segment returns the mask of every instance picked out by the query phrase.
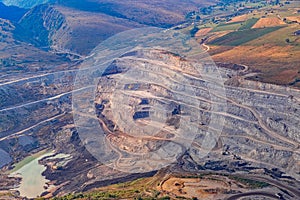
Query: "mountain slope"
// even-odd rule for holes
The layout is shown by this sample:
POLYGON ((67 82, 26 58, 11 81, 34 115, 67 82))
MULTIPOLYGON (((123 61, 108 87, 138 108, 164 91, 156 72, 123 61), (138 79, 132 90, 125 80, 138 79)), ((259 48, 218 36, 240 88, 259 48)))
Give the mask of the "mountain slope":
POLYGON ((154 26, 165 27, 169 27, 184 21, 186 14, 192 11, 198 10, 199 7, 203 7, 205 5, 210 5, 216 2, 215 0, 211 1, 205 0, 183 1, 175 0, 177 1, 169 0, 152 0, 154 1, 134 0, 121 1, 113 0, 76 0, 78 1, 70 0, 59 0, 58 3, 65 6, 71 7, 82 10, 94 12, 100 12, 117 17, 129 19, 139 23, 154 26))
POLYGON ((15 32, 15 36, 26 42, 31 38, 30 42, 39 47, 50 47, 55 50, 60 51, 69 51, 81 54, 87 54, 102 41, 111 36, 117 33, 133 28, 141 27, 141 25, 137 23, 131 22, 125 19, 121 19, 100 13, 93 13, 60 6, 54 6, 46 4, 48 5, 39 5, 30 10, 20 21, 19 26, 15 32))
POLYGON ((25 9, 14 6, 7 6, 4 4, 0 2, 0 18, 7 19, 11 21, 17 21, 28 11, 25 9))
POLYGON ((205 5, 214 3, 206 0, 182 1, 175 1, 168 0, 147 2, 140 0, 136 1, 130 0, 123 2, 112 0, 105 0, 101 1, 97 0, 69 0, 61 1, 57 1, 29 1, 25 3, 21 1, 16 4, 16 1, 5 1, 8 5, 12 4, 24 7, 36 6, 34 7, 24 15, 16 27, 15 36, 18 40, 31 43, 40 48, 71 52, 86 55, 101 42, 106 39, 115 34, 129 29, 141 27, 145 25, 160 27, 170 27, 184 21, 186 14, 196 10, 205 5), (39 5, 39 3, 49 2, 54 4, 45 4, 39 5))
POLYGON ((2 2, 6 5, 11 6, 16 6, 22 8, 31 8, 37 5, 46 3, 51 2, 55 2, 52 0, 0 0, 2 2))

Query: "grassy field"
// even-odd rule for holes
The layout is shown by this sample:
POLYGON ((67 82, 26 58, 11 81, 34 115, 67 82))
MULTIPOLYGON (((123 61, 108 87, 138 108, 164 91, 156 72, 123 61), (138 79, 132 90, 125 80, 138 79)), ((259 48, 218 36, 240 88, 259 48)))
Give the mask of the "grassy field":
POLYGON ((263 182, 250 179, 238 177, 236 176, 229 176, 229 178, 234 180, 238 181, 238 182, 246 185, 252 189, 260 189, 266 187, 270 186, 269 185, 268 183, 263 182))
POLYGON ((253 25, 254 26, 256 24, 259 19, 260 18, 253 18, 249 19, 247 21, 243 22, 240 28, 239 29, 240 31, 245 30, 251 29, 253 25))
POLYGON ((271 28, 253 29, 231 32, 221 37, 215 39, 210 42, 209 44, 215 45, 232 46, 237 46, 242 45, 250 41, 258 38, 282 28, 283 27, 269 27, 271 28))
POLYGON ((234 22, 232 23, 227 23, 219 24, 218 26, 214 27, 212 31, 211 32, 227 31, 230 30, 237 30, 241 27, 241 23, 239 22, 234 22))
POLYGON ((108 186, 97 189, 86 193, 70 194, 63 197, 56 197, 52 200, 65 200, 78 199, 82 200, 95 199, 103 200, 110 199, 150 199, 159 199, 157 200, 171 199, 167 196, 162 194, 158 191, 154 189, 159 183, 160 179, 155 176, 154 177, 138 179, 130 182, 122 183, 108 186))
POLYGON ((299 36, 295 36, 293 33, 298 30, 300 29, 299 25, 294 24, 296 25, 286 26, 284 27, 268 34, 256 39, 250 42, 252 43, 248 45, 250 45, 259 46, 269 44, 271 44, 275 46, 293 46, 297 48, 300 48, 300 40, 299 36), (289 39, 289 43, 286 42, 286 39, 289 39))
POLYGON ((289 22, 289 19, 285 25, 283 19, 288 17, 299 18, 300 5, 292 1, 291 4, 282 6, 283 7, 276 6, 259 9, 245 15, 237 16, 237 20, 248 19, 244 22, 240 22, 241 26, 237 31, 232 30, 228 27, 220 25, 214 27, 215 32, 212 33, 208 42, 210 49, 209 53, 216 62, 222 62, 248 65, 250 72, 255 72, 258 74, 250 79, 254 80, 289 86, 300 87, 300 70, 299 66, 300 44, 300 37, 293 34, 295 31, 300 30, 299 24, 289 22), (252 28, 255 25, 266 28, 252 28), (222 31, 227 29, 228 32, 222 31), (256 23, 260 20, 260 24, 256 23), (266 27, 268 26, 276 26, 274 27, 266 27))

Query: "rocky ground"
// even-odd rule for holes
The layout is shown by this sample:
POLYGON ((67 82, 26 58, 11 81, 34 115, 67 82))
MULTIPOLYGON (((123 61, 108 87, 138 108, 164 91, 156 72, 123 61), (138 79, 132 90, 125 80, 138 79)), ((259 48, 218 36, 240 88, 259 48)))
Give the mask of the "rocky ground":
MULTIPOLYGON (((142 177, 152 176, 163 167, 168 168, 168 173, 197 173, 202 172, 236 174, 242 177, 248 177, 271 184, 276 188, 272 192, 285 191, 285 198, 290 199, 299 196, 300 165, 299 160, 299 143, 300 99, 299 90, 281 86, 246 80, 254 74, 249 72, 247 66, 232 64, 218 63, 219 69, 211 61, 204 50, 200 60, 194 62, 173 52, 157 48, 136 49, 119 56, 107 66, 95 84, 96 90, 90 91, 90 87, 78 88, 76 76, 79 68, 94 60, 99 61, 93 51, 89 57, 84 56, 99 42, 110 36, 103 32, 95 38, 93 34, 87 37, 94 41, 85 45, 82 52, 82 40, 75 43, 78 35, 86 33, 83 24, 95 31, 100 31, 95 27, 108 25, 115 33, 126 30, 126 27, 113 23, 116 17, 101 13, 94 14, 82 9, 73 16, 73 8, 46 5, 37 7, 17 24, 1 19, 0 94, 0 190, 7 192, 11 189, 15 191, 21 179, 7 175, 13 165, 31 154, 46 149, 70 155, 64 166, 56 166, 65 159, 43 159, 39 162, 48 167, 44 174, 55 188, 47 190, 42 194, 47 197, 81 191, 86 191, 93 188, 133 180, 142 177), (78 119, 96 126, 103 146, 93 149, 93 138, 81 133, 84 128, 78 119), (84 105, 79 109, 78 95, 86 99, 88 93, 94 93, 96 97, 89 102, 94 106, 90 111, 84 105), (27 30, 19 29, 18 25, 34 22, 38 24, 35 29, 27 30), (29 44, 24 42, 24 38, 18 38, 23 31, 28 36, 39 39, 29 44), (51 19, 58 18, 58 24, 50 23, 51 19), (76 34, 65 40, 65 34, 76 34), (35 21, 38 16, 42 17, 42 21, 35 21), (87 23, 91 18, 96 19, 91 23, 87 23), (40 24, 46 25, 39 29, 40 24)), ((136 21, 123 18, 121 24, 127 23, 131 28, 144 26, 136 21)), ((87 70, 98 73, 95 67, 87 70)), ((12 196, 18 197, 17 192, 13 192, 12 196)), ((108 52, 103 51, 104 58, 108 52)))
MULTIPOLYGON (((243 75, 248 73, 241 68, 237 71, 224 68, 220 70, 225 90, 224 96, 207 86, 207 76, 199 75, 187 61, 175 55, 157 50, 141 50, 121 57, 110 66, 99 81, 95 102, 96 116, 103 130, 114 156, 113 167, 124 172, 112 170, 98 162, 84 147, 73 121, 70 83, 75 79, 73 71, 46 75, 1 85, 2 90, 8 87, 16 89, 14 93, 18 98, 9 99, 11 95, 2 95, 1 124, 1 151, 9 156, 1 164, 9 164, 12 158, 15 162, 32 152, 47 148, 72 155, 71 161, 61 169, 53 169, 47 160, 41 162, 49 166, 45 173, 46 177, 59 187, 50 194, 57 195, 79 190, 84 191, 92 188, 151 175, 158 169, 155 163, 156 156, 160 156, 159 160, 166 160, 163 166, 178 162, 172 169, 176 171, 180 169, 189 172, 208 170, 244 174, 263 175, 272 177, 276 180, 287 181, 297 185, 299 178, 299 139, 298 135, 299 123, 299 94, 297 90, 280 86, 244 80, 243 75), (213 117, 222 124, 220 135, 208 137, 214 146, 205 156, 200 153, 210 147, 202 142, 206 135, 212 133, 218 134, 218 125, 211 123, 213 117), (134 165, 128 165, 127 163, 138 163, 139 169, 133 168, 141 174, 132 175, 128 173, 134 165), (22 98, 22 91, 32 91, 30 98, 22 98), (144 160, 138 158, 144 155, 153 155, 144 160), (157 108, 165 109, 163 115, 155 114, 160 112, 157 108), (139 80, 132 79, 139 74, 139 80), (141 127, 139 132, 134 126, 141 127), (197 129, 196 133, 190 132, 197 129), (158 150, 164 147, 164 151, 158 150), (174 154, 170 155, 170 149, 174 154), (172 143, 177 147, 173 148, 172 143)), ((16 179, 6 179, 4 188, 14 188, 16 179)))

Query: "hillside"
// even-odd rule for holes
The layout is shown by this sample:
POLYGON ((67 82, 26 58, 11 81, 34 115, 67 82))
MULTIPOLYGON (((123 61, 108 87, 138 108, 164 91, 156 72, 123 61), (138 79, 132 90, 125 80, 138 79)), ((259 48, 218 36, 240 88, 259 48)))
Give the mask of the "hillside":
POLYGON ((31 1, 24 0, 20 1, 12 0, 1 0, 5 5, 12 6, 10 5, 17 6, 23 8, 32 8, 37 5, 48 3, 60 5, 75 9, 84 11, 102 13, 119 18, 128 19, 141 24, 152 25, 150 26, 169 27, 184 22, 186 15, 190 12, 198 10, 201 7, 212 5, 218 1, 216 0, 211 1, 205 0, 181 1, 164 0, 160 1, 156 0, 155 1, 131 0, 126 1, 106 0, 45 0, 31 1))
POLYGON ((139 0, 36 0, 2 0, 10 7, 0 3, 0 198, 9 200, 34 198, 59 200, 76 199, 84 200, 103 199, 208 199, 283 199, 292 200, 300 195, 300 92, 300 67, 299 63, 300 47, 299 23, 300 11, 299 1, 276 0, 155 0, 151 1, 139 0))
POLYGON ((40 4, 42 4, 50 2, 54 2, 56 0, 0 0, 1 3, 2 1, 5 5, 12 6, 16 6, 21 8, 25 8, 28 9, 40 4))
POLYGON ((19 23, 15 32, 16 38, 25 42, 29 42, 40 48, 50 48, 56 51, 68 51, 80 54, 86 55, 96 46, 102 41, 115 34, 129 29, 141 27, 148 25, 162 27, 169 27, 183 22, 187 13, 197 10, 199 7, 209 5, 214 2, 198 1, 185 2, 180 1, 176 2, 170 0, 145 2, 143 1, 129 1, 123 2, 111 0, 102 1, 80 0, 78 1, 69 0, 65 1, 58 1, 54 4, 45 4, 36 6, 26 13, 19 23), (168 6, 171 4, 176 4, 176 7, 168 6))
POLYGON ((177 24, 182 23, 185 19, 185 15, 192 11, 196 11, 200 7, 214 4, 216 0, 212 1, 204 0, 182 1, 178 0, 156 0, 152 1, 136 0, 119 1, 115 0, 76 0, 78 1, 70 0, 62 0, 57 2, 58 4, 66 6, 75 8, 80 10, 105 13, 105 14, 122 18, 129 19, 136 22, 152 26, 165 27, 170 27, 177 24))
POLYGON ((0 18, 7 19, 11 21, 15 21, 16 22, 21 19, 21 17, 28 11, 25 9, 14 6, 7 6, 0 2, 0 10, 1 10, 0 14, 0 18))
POLYGON ((281 6, 266 5, 254 10, 249 9, 249 13, 245 14, 239 14, 232 17, 224 16, 219 16, 214 18, 215 22, 200 22, 199 26, 199 30, 196 36, 199 40, 208 44, 210 48, 209 53, 216 62, 248 65, 249 68, 248 73, 250 73, 249 79, 254 80, 284 85, 291 86, 300 87, 299 83, 300 75, 299 57, 300 53, 300 40, 299 35, 295 35, 296 31, 300 30, 300 24, 296 20, 299 16, 300 3, 296 1, 292 1, 281 6), (204 30, 209 30, 208 32, 204 30))
POLYGON ((75 10, 74 9, 60 6, 40 5, 29 11, 20 21, 15 32, 15 36, 21 40, 30 42, 39 47, 51 47, 54 51, 71 52, 86 55, 96 46, 102 41, 115 34, 129 29, 141 27, 141 25, 124 19, 120 19, 101 13, 93 13, 85 11, 75 10))
POLYGON ((47 52, 28 44, 15 39, 14 34, 13 34, 16 28, 14 24, 7 20, 0 19, 0 52, 1 50, 0 59, 0 72, 1 82, 5 82, 15 76, 19 76, 21 72, 24 77, 26 73, 35 73, 41 70, 45 72, 49 70, 54 71, 59 69, 62 65, 67 63, 65 62, 70 62, 70 59, 65 55, 59 55, 49 52, 47 52))

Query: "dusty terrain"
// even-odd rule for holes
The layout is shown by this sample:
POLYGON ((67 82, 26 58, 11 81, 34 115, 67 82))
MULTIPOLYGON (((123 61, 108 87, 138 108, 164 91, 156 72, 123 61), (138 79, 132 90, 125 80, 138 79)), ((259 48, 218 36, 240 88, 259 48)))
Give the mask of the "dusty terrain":
MULTIPOLYGON (((114 146, 113 150, 120 153, 115 163, 117 168, 124 168, 126 157, 120 157, 132 154, 140 154, 149 153, 169 143, 176 135, 172 134, 182 119, 190 123, 187 117, 192 104, 187 104, 177 100, 172 103, 172 95, 175 91, 179 92, 180 88, 172 86, 181 83, 169 78, 179 72, 195 86, 195 91, 199 96, 194 97, 200 105, 192 109, 196 109, 202 124, 199 128, 199 137, 205 136, 208 132, 212 106, 215 102, 211 100, 211 94, 215 98, 225 98, 224 100, 213 99, 222 102, 226 102, 227 112, 223 113, 226 106, 221 104, 216 113, 219 117, 226 118, 222 134, 214 149, 204 158, 198 161, 197 154, 184 156, 179 167, 187 171, 195 171, 203 169, 221 171, 228 171, 235 170, 248 173, 261 169, 263 174, 274 173, 263 169, 278 169, 277 178, 284 179, 283 173, 293 182, 298 179, 299 167, 299 139, 297 134, 299 115, 299 94, 297 90, 268 84, 244 80, 243 75, 247 74, 242 67, 239 71, 221 70, 225 83, 227 97, 220 97, 212 91, 208 93, 207 88, 200 78, 189 69, 185 61, 174 55, 154 50, 136 54, 129 54, 120 58, 114 68, 108 68, 106 75, 103 79, 110 77, 110 81, 99 81, 99 94, 95 102, 97 106, 99 121, 108 135, 109 142, 114 146), (138 110, 132 111, 133 108, 143 109, 158 104, 157 97, 163 99, 166 95, 171 95, 168 100, 170 104, 167 112, 174 113, 166 122, 167 127, 156 135, 149 137, 140 137, 141 132, 130 132, 122 122, 131 118, 137 123, 148 124, 147 115, 137 115, 138 110), (120 73, 124 73, 134 65, 138 71, 146 73, 151 77, 160 76, 165 80, 169 80, 170 89, 164 88, 157 82, 156 86, 149 83, 147 87, 133 83, 126 86, 123 94, 113 99, 109 92, 113 87, 114 79, 120 77, 120 73), (131 99, 124 102, 132 102, 135 107, 129 108, 128 118, 115 118, 110 114, 114 104, 109 101, 122 103, 122 98, 129 95, 131 99), (138 106, 141 97, 145 105, 138 106), (180 112, 173 110, 181 104, 180 112), (157 66, 166 73, 157 72, 157 66), (191 158, 196 163, 189 163, 191 158), (100 102, 106 102, 103 107, 100 102), (187 114, 181 117, 181 112, 187 114), (114 69, 118 69, 116 74, 114 69)), ((9 142, 14 145, 8 148, 20 149, 14 152, 20 152, 21 142, 20 138, 25 136, 36 142, 27 143, 26 148, 38 150, 42 148, 54 146, 57 151, 71 154, 73 158, 63 169, 56 170, 49 167, 45 174, 49 180, 54 180, 53 184, 60 187, 53 191, 52 195, 63 194, 77 190, 84 191, 94 187, 115 183, 119 181, 130 180, 148 175, 142 174, 133 176, 123 172, 113 171, 99 163, 82 147, 72 120, 71 110, 70 93, 61 93, 70 89, 62 87, 70 83, 63 76, 58 79, 52 79, 50 74, 41 79, 41 94, 48 87, 42 83, 52 81, 59 89, 54 92, 59 94, 44 101, 44 96, 32 103, 21 103, 17 106, 5 107, 1 110, 2 116, 7 116, 7 120, 1 122, 2 129, 1 144, 9 142), (32 120, 27 121, 17 115, 15 111, 21 112, 32 120), (19 121, 18 126, 9 126, 12 117, 19 121), (35 112, 46 113, 36 118, 35 112), (50 140, 54 141, 51 145, 46 142, 50 140), (108 176, 99 176, 104 173, 108 176), (26 112, 29 108, 31 112, 26 112), (38 149, 34 145, 38 144, 38 149), (62 172, 66 176, 61 176, 62 172), (78 169, 81 173, 77 174, 78 169)), ((201 141, 195 143, 195 152, 201 149, 201 141)), ((22 154, 17 155, 13 158, 22 158, 22 154)), ((17 81, 8 85, 12 86, 19 83, 17 81)), ((29 79, 25 82, 36 81, 36 79, 29 79)), ((164 121, 158 121, 161 127, 164 121)), ((72 78, 72 74, 64 74, 72 78)), ((5 187, 12 188, 12 184, 5 187)), ((184 154, 179 152, 179 156, 184 154)))
POLYGON ((197 32, 202 33, 199 42, 204 42, 210 46, 209 52, 213 59, 218 62, 247 65, 250 71, 257 74, 248 79, 271 83, 295 87, 299 87, 299 66, 298 62, 299 48, 299 36, 294 33, 300 29, 299 23, 297 22, 299 6, 297 0, 290 3, 283 6, 257 9, 249 13, 228 18, 228 16, 223 18, 219 17, 220 22, 199 24, 200 30, 197 32), (213 29, 208 32, 206 31, 209 26, 213 29))
MULTIPOLYGON (((165 58, 162 63, 153 61, 159 58, 159 52, 154 51, 137 54, 138 55, 144 55, 143 59, 135 61, 130 57, 125 57, 117 61, 118 73, 110 75, 110 80, 102 81, 100 78, 99 96, 96 100, 97 104, 102 104, 99 114, 102 123, 106 119, 112 129, 107 129, 112 137, 122 138, 111 141, 116 148, 122 151, 131 152, 142 151, 139 153, 144 153, 152 149, 142 149, 147 146, 146 141, 156 140, 159 145, 161 140, 168 141, 176 138, 176 122, 180 127, 180 122, 174 118, 173 120, 166 118, 167 121, 171 120, 170 128, 164 126, 163 130, 156 132, 157 136, 149 139, 137 136, 147 134, 142 132, 137 133, 133 129, 127 129, 125 124, 130 123, 130 117, 137 121, 131 123, 148 123, 146 119, 150 116, 145 114, 135 118, 136 113, 147 110, 157 103, 155 99, 164 97, 162 101, 170 105, 170 112, 179 105, 187 116, 193 104, 176 100, 168 102, 166 98, 172 98, 172 93, 178 92, 173 85, 179 84, 171 79, 168 88, 161 87, 158 82, 154 85, 150 82, 145 85, 132 82, 134 86, 124 90, 116 100, 113 94, 109 95, 112 88, 116 87, 122 76, 118 74, 124 72, 126 77, 128 71, 127 67, 134 62, 135 69, 141 72, 135 72, 141 74, 146 73, 150 78, 154 75, 160 76, 162 80, 174 73, 169 69, 179 72, 197 87, 195 100, 200 101, 198 109, 202 125, 199 130, 202 136, 210 128, 209 117, 215 111, 212 111, 214 101, 210 100, 206 101, 201 98, 212 95, 221 98, 225 98, 226 105, 220 106, 217 114, 225 118, 225 124, 221 135, 223 146, 213 153, 227 151, 231 154, 241 156, 243 159, 251 161, 256 160, 264 160, 258 164, 269 166, 276 163, 278 168, 284 170, 291 169, 292 176, 296 176, 300 168, 298 158, 299 138, 297 132, 298 126, 297 122, 298 116, 298 107, 299 95, 297 91, 283 87, 253 82, 241 79, 233 74, 225 78, 226 90, 227 97, 218 96, 222 94, 213 93, 201 85, 198 78, 189 77, 193 69, 188 69, 187 64, 175 62, 176 58, 165 58), (128 102, 132 102, 132 108, 128 108, 127 114, 121 115, 121 118, 114 118, 115 101, 117 101, 118 108, 122 103, 125 97, 124 103, 128 102), (136 106, 141 102, 140 98, 148 102, 136 110, 136 106), (285 120, 289 116, 294 116, 295 121, 291 120, 285 120), (160 71, 154 71, 158 65, 160 66, 160 71), (288 105, 277 107, 288 101, 288 105), (141 142, 134 141, 136 135, 141 142), (130 135, 135 136, 130 141, 130 135), (295 109, 287 109, 288 106, 295 109), (266 145, 263 149, 260 145, 266 145), (227 112, 223 114, 225 108, 227 112), (269 99, 267 102, 263 99, 269 99), (169 68, 166 66, 173 66, 169 68), (269 150, 262 150, 265 148, 269 150)), ((161 126, 161 121, 155 121, 157 127, 161 126)), ((189 122, 189 118, 178 118, 182 120, 189 122)), ((159 120, 160 116, 157 117, 151 120, 159 120)), ((145 79, 142 74, 140 80, 145 79)), ((191 74, 196 77, 196 74, 191 74)), ((187 92, 183 90, 180 92, 187 92)), ((253 166, 257 165, 252 163, 253 166)))
POLYGON ((287 24, 278 18, 276 17, 271 17, 269 18, 263 18, 259 19, 259 21, 253 26, 251 27, 254 28, 261 28, 270 27, 283 25, 287 24))
MULTIPOLYGON (((298 16, 296 6, 272 7, 274 11, 261 9, 252 13, 243 7, 233 15, 230 11, 236 9, 228 5, 228 10, 218 10, 210 15, 197 13, 199 6, 209 5, 213 2, 201 1, 178 2, 176 8, 173 1, 127 2, 81 0, 71 6, 70 1, 64 1, 54 5, 41 5, 30 10, 19 22, 0 18, 0 168, 0 198, 19 198, 17 190, 20 178, 7 176, 15 164, 24 165, 24 159, 44 150, 54 150, 55 154, 64 153, 71 157, 57 159, 45 158, 38 162, 48 167, 44 174, 49 181, 42 196, 48 197, 77 192, 84 192, 100 187, 100 198, 124 198, 123 187, 129 198, 148 196, 154 198, 168 196, 175 199, 179 196, 190 198, 203 195, 208 198, 237 198, 240 192, 273 198, 279 192, 287 199, 295 199, 299 194, 300 167, 299 158, 299 108, 299 70, 299 36, 292 34, 300 28, 295 20, 298 16), (195 36, 203 44, 205 57, 207 51, 220 66, 218 70, 210 71, 211 66, 204 63, 197 70, 187 59, 175 53, 155 48, 128 52, 114 60, 97 83, 96 97, 93 101, 92 115, 74 112, 74 93, 88 91, 90 87, 82 88, 73 87, 77 72, 82 63, 96 57, 89 53, 98 43, 119 32, 147 25, 170 27, 178 24, 177 30, 190 34, 190 28, 200 27, 195 36), (85 146, 74 120, 74 114, 86 119, 92 118, 100 126, 108 148, 109 162, 99 162, 85 146), (275 23, 264 22, 260 26, 277 25, 287 19, 280 27, 253 28, 253 25, 276 17, 275 23), (222 81, 206 74, 210 72, 222 75, 222 81), (259 187, 252 188, 248 179, 253 179, 259 187), (204 156, 200 153, 211 147, 210 152, 204 156), (224 89, 224 95, 219 95, 220 84, 224 89), (263 31, 262 35, 252 38, 256 32, 263 31), (204 172, 212 173, 205 178, 200 175, 204 172), (211 139, 209 143, 202 143, 207 136, 211 139), (237 34, 229 40, 227 34, 237 34), (110 196, 109 189, 117 193, 110 196), (151 188, 139 187, 143 184, 151 188), (219 39, 219 45, 213 42, 219 39), (227 177, 233 174, 238 177, 227 177), (180 176, 186 172, 186 177, 180 176), (145 177, 151 178, 136 180, 145 177)), ((89 192, 77 196, 88 195, 82 198, 91 198, 89 192)))

